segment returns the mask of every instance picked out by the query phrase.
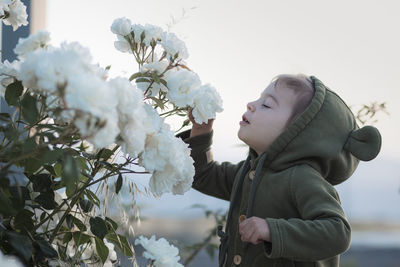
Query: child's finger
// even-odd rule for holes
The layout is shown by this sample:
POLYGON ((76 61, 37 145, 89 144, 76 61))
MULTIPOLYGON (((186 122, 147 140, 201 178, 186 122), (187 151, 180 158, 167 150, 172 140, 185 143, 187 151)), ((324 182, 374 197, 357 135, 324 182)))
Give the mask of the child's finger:
POLYGON ((253 234, 253 230, 251 229, 245 229, 247 230, 242 232, 244 233, 241 234, 241 240, 244 242, 249 242, 250 239, 253 234))
POLYGON ((249 242, 251 240, 251 236, 254 234, 255 230, 253 227, 248 227, 249 225, 243 221, 239 226, 239 232, 241 235, 241 237, 242 241, 249 242))
POLYGON ((189 110, 188 115, 189 118, 191 122, 194 122, 194 118, 192 112, 192 110, 189 110))
POLYGON ((249 220, 247 219, 243 220, 239 225, 239 233, 242 235, 246 235, 248 232, 253 230, 252 227, 248 227, 249 225, 249 220))
POLYGON ((249 237, 249 242, 255 244, 259 243, 257 242, 259 239, 259 235, 257 231, 253 231, 252 235, 249 237))

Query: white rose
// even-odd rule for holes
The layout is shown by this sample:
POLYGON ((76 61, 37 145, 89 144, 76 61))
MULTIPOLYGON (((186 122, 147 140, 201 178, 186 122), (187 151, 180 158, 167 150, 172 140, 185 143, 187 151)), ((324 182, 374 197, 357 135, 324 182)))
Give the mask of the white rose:
POLYGON ((156 261, 154 263, 154 267, 183 267, 183 265, 178 262, 180 258, 178 254, 179 254, 179 250, 174 246, 169 244, 167 240, 163 238, 156 240, 154 234, 149 240, 143 236, 141 236, 135 240, 135 245, 141 244, 144 247, 146 251, 143 252, 143 256, 148 259, 156 261))
POLYGON ((160 170, 164 169, 168 161, 169 151, 169 146, 170 138, 162 133, 157 133, 146 136, 146 140, 145 149, 140 158, 139 163, 147 169, 145 170, 152 171, 160 170))
POLYGON ((62 43, 60 48, 51 47, 46 50, 35 50, 24 55, 24 60, 20 66, 20 77, 25 87, 41 90, 53 93, 62 88, 68 83, 68 79, 84 73, 89 73, 104 79, 106 75, 105 71, 92 63, 92 58, 89 50, 77 43, 62 43))
POLYGON ((26 53, 33 51, 37 49, 45 47, 49 44, 50 40, 50 34, 49 32, 40 30, 35 34, 31 34, 29 37, 25 38, 19 38, 18 43, 14 49, 14 51, 19 57, 23 57, 26 53))
POLYGON ((160 39, 163 32, 163 29, 157 26, 149 24, 144 25, 145 37, 143 41, 144 42, 146 46, 150 46, 150 42, 154 39, 157 44, 157 40, 160 39))
POLYGON ((167 58, 170 60, 175 57, 176 53, 178 55, 177 59, 187 59, 189 55, 186 47, 185 43, 181 40, 173 33, 163 32, 161 36, 161 44, 164 49, 167 53, 167 58))
POLYGON ((3 23, 7 25, 11 25, 13 27, 13 31, 17 30, 21 25, 25 25, 24 26, 28 25, 27 17, 28 17, 27 13, 26 12, 26 6, 19 0, 15 0, 8 6, 9 10, 7 10, 9 14, 8 18, 3 19, 3 23))
POLYGON ((216 112, 223 112, 222 104, 222 100, 215 88, 208 84, 201 86, 196 91, 193 98, 193 105, 194 107, 192 113, 196 123, 207 123, 209 119, 216 117, 216 112))
POLYGON ((65 99, 66 103, 69 108, 74 108, 79 109, 100 117, 104 114, 108 114, 116 109, 118 103, 118 99, 110 87, 106 82, 99 78, 90 74, 83 73, 72 77, 68 77, 68 83, 65 89, 65 99))
POLYGON ((179 70, 170 74, 167 80, 167 85, 168 89, 167 98, 178 107, 184 107, 188 105, 191 106, 193 105, 193 98, 195 91, 201 84, 199 76, 195 73, 191 71, 184 69, 179 70))
POLYGON ((15 79, 18 79, 19 74, 18 70, 19 66, 19 62, 15 60, 11 63, 7 60, 5 60, 4 63, 0 63, 0 96, 4 98, 6 88, 7 86, 15 81, 15 79))
POLYGON ((156 61, 144 64, 140 69, 141 72, 152 71, 157 72, 155 73, 160 74, 162 73, 166 70, 169 65, 169 63, 167 60, 164 60, 160 61, 156 61))
POLYGON ((133 24, 131 27, 131 31, 133 31, 134 35, 134 41, 137 43, 141 43, 141 35, 144 31, 145 29, 143 25, 137 24, 133 24))
POLYGON ((148 117, 144 107, 145 104, 142 101, 143 95, 141 91, 131 84, 129 80, 124 78, 116 78, 109 81, 110 86, 115 90, 118 101, 117 107, 118 115, 118 124, 123 141, 119 143, 121 146, 123 152, 128 154, 133 157, 137 157, 138 154, 143 151, 147 132, 143 121, 148 117))
POLYGON ((131 21, 128 19, 124 17, 123 18, 119 18, 114 20, 111 27, 111 31, 115 34, 125 36, 130 34, 131 30, 131 21))
POLYGON ((124 53, 126 52, 130 52, 131 54, 131 48, 129 42, 125 40, 118 40, 120 41, 115 41, 114 43, 114 47, 119 51, 124 53))
POLYGON ((135 158, 144 150, 146 137, 146 133, 143 129, 142 124, 138 121, 130 121, 122 125, 119 124, 121 137, 123 141, 119 143, 123 152, 128 154, 132 157, 135 158))
POLYGON ((160 132, 158 133, 147 136, 145 148, 139 159, 139 164, 145 167, 146 170, 154 172, 149 182, 151 191, 160 196, 164 193, 169 192, 176 194, 182 194, 190 189, 194 174, 193 160, 190 156, 190 150, 187 144, 180 139, 175 137, 173 131, 171 131, 169 125, 164 124, 160 132))
POLYGON ((133 113, 133 110, 137 109, 143 105, 142 99, 143 101, 143 95, 141 91, 127 79, 120 77, 109 80, 109 85, 112 89, 112 94, 115 94, 117 99, 117 106, 119 113, 123 114, 123 115, 127 116, 133 113))
POLYGON ((91 116, 86 116, 85 114, 75 113, 80 116, 73 122, 80 130, 82 135, 88 137, 87 140, 99 148, 107 146, 114 143, 115 139, 119 132, 117 124, 118 122, 118 117, 116 109, 118 100, 109 85, 99 77, 84 73, 73 77, 69 77, 68 83, 65 89, 65 97, 64 97, 67 107, 89 113, 91 116), (96 118, 105 123, 103 127, 96 126, 96 118))
POLYGON ((9 6, 12 2, 12 0, 0 0, 0 16, 4 16, 5 15, 5 11, 9 12, 9 6))
POLYGON ((11 267, 22 267, 23 265, 18 261, 16 257, 9 256, 5 256, 1 250, 0 251, 0 266, 11 267))
POLYGON ((143 120, 142 120, 146 133, 149 135, 157 133, 160 131, 164 123, 164 118, 160 117, 156 110, 151 106, 147 104, 144 104, 144 108, 145 114, 143 114, 143 120))

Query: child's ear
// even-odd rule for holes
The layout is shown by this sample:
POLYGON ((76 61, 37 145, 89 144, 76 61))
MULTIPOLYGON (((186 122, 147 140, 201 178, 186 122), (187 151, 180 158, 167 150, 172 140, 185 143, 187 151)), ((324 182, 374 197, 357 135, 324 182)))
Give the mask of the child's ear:
POLYGON ((381 136, 377 128, 370 126, 365 126, 361 128, 353 131, 352 131, 349 136, 343 148, 348 151, 353 155, 359 159, 364 161, 368 161, 373 159, 377 156, 380 151, 381 147, 381 136))

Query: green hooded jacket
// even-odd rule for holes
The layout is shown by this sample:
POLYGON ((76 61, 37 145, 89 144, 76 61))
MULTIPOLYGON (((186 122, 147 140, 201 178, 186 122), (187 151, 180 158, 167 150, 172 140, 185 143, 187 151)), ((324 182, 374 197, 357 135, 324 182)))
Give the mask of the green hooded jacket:
POLYGON ((247 159, 236 164, 225 162, 219 163, 212 159, 211 147, 213 132, 189 138, 190 130, 178 134, 190 147, 196 171, 192 187, 211 196, 231 201, 224 233, 220 226, 219 235, 221 240, 219 260, 219 266, 303 266, 339 266, 339 255, 348 249, 351 239, 351 229, 344 213, 337 193, 333 186, 343 182, 353 174, 360 160, 367 161, 376 157, 381 148, 381 137, 378 130, 371 126, 358 127, 354 116, 342 99, 315 77, 311 76, 315 90, 312 101, 305 111, 260 155, 250 148, 247 159), (256 245, 241 240, 238 228, 240 215, 265 218, 270 228, 271 242, 263 242, 256 245))

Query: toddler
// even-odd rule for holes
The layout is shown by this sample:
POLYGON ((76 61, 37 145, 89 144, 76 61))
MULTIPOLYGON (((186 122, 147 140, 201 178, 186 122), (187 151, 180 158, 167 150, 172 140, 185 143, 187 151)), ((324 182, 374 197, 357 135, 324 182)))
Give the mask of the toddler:
POLYGON ((219 253, 219 266, 339 266, 339 255, 348 249, 351 238, 351 229, 344 213, 337 193, 333 186, 343 182, 350 177, 355 170, 360 160, 367 161, 376 157, 381 148, 381 137, 378 130, 371 126, 358 127, 355 117, 343 100, 314 76, 284 74, 276 77, 261 94, 259 98, 247 104, 247 110, 241 118, 238 138, 249 146, 249 153, 247 159, 235 164, 228 162, 219 163, 213 160, 211 150, 213 132, 212 128, 213 120, 209 120, 207 124, 196 124, 190 112, 189 117, 193 124, 192 129, 178 135, 190 146, 196 172, 192 186, 201 192, 230 202, 225 232, 220 225, 218 232, 221 242, 219 253))

